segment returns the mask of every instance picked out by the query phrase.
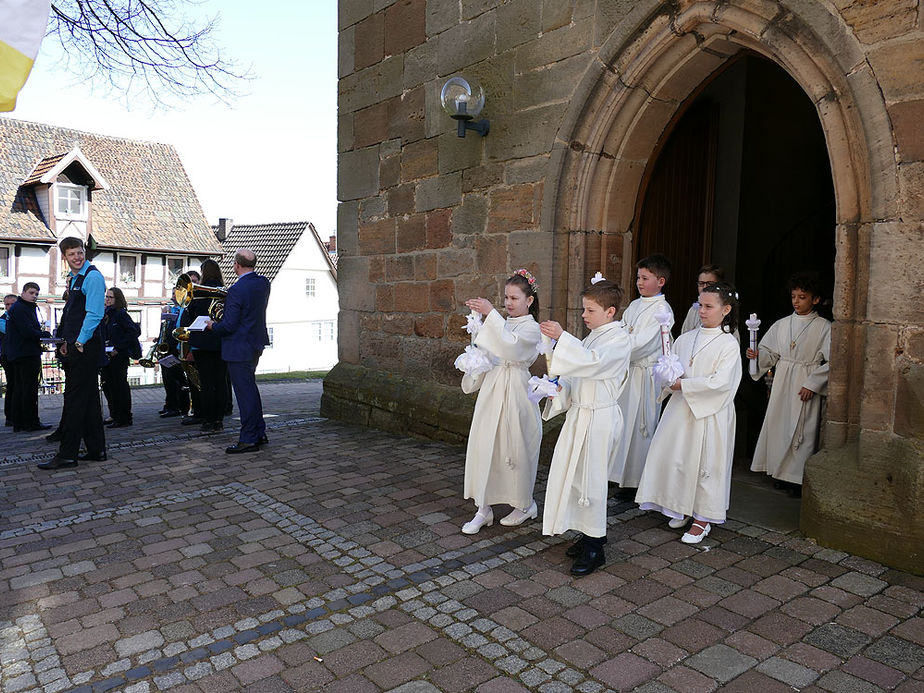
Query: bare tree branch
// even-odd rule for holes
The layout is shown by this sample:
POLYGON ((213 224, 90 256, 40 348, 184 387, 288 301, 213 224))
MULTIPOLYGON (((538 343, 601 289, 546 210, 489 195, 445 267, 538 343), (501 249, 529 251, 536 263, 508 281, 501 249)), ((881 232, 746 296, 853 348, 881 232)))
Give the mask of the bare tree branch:
POLYGON ((238 87, 252 76, 245 70, 240 70, 234 62, 223 58, 214 38, 217 18, 189 20, 182 10, 197 3, 192 0, 54 0, 47 35, 58 40, 63 50, 67 69, 93 82, 106 84, 128 96, 139 89, 146 92, 157 104, 170 105, 170 96, 185 100, 195 96, 210 94, 225 102, 238 95, 238 87))

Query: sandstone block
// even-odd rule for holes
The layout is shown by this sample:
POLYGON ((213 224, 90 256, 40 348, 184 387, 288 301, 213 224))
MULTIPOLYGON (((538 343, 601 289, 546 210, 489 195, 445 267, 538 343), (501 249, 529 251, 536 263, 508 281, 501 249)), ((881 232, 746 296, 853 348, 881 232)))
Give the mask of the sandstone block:
POLYGON ((860 405, 860 424, 863 429, 884 431, 891 430, 893 423, 896 374, 896 350, 898 343, 898 328, 890 325, 870 324, 865 326, 866 359, 863 372, 863 387, 860 405))
POLYGON ((441 312, 453 312, 455 309, 455 288, 454 283, 450 278, 436 281, 430 283, 430 310, 441 312))
POLYGON ((357 363, 359 359, 359 313, 354 311, 340 310, 338 317, 338 358, 340 362, 357 363))
POLYGON ((508 270, 508 250, 507 246, 508 236, 504 233, 494 235, 485 235, 477 237, 475 246, 476 250, 477 266, 479 271, 489 274, 505 274, 508 270))
POLYGON ((924 96, 924 83, 919 76, 924 73, 924 40, 892 42, 870 50, 869 59, 887 102, 915 99, 924 96))
POLYGON ((488 213, 488 198, 480 194, 466 194, 461 205, 453 211, 452 228, 454 234, 459 235, 479 234, 484 233, 487 227, 488 213))
POLYGON ((640 2, 631 0, 616 0, 609 2, 599 3, 594 20, 594 29, 593 46, 600 46, 606 41, 612 41, 615 37, 617 45, 623 43, 625 32, 631 32, 643 17, 648 17, 654 13, 656 9, 661 9, 661 13, 665 14, 672 9, 659 0, 644 0, 640 2))
POLYGON ((437 54, 436 43, 439 39, 434 39, 429 42, 422 44, 411 49, 404 54, 404 87, 408 89, 421 85, 437 74, 437 54))
POLYGON ((543 0, 541 12, 542 18, 541 29, 544 34, 552 31, 561 27, 567 26, 571 23, 573 6, 571 2, 562 2, 559 0, 543 0))
POLYGON ((404 147, 401 157, 402 182, 411 181, 435 175, 438 171, 438 143, 436 139, 430 138, 408 144, 404 147))
POLYGON ((387 218, 377 221, 359 224, 359 255, 392 254, 396 252, 396 223, 394 219, 387 218))
POLYGON ((377 195, 372 197, 367 197, 360 202, 359 213, 360 223, 376 221, 382 218, 385 213, 385 199, 381 196, 377 195))
MULTIPOLYGON (((466 276, 461 276, 455 280, 455 305, 462 306, 467 299, 478 297, 485 297, 493 302, 499 299, 501 295, 501 285, 497 278, 483 274, 473 274, 466 276)), ((449 337, 461 342, 468 342, 471 338, 464 332, 457 334, 455 330, 450 330, 449 337)), ((479 273, 482 268, 478 267, 479 273)))
POLYGON ((341 257, 358 254, 358 214, 359 204, 356 200, 348 202, 339 202, 337 209, 337 230, 338 252, 341 257))
POLYGON ((490 193, 490 209, 488 217, 488 233, 496 233, 504 231, 528 229, 537 226, 542 184, 521 184, 502 188, 497 188, 490 193))
POLYGON ((379 175, 380 187, 383 191, 396 186, 400 183, 401 171, 401 163, 400 154, 394 154, 394 155, 382 158, 379 167, 379 175))
POLYGON ((406 314, 385 313, 382 317, 382 329, 386 334, 409 335, 414 334, 414 328, 415 322, 414 317, 406 314))
POLYGON ((437 252, 437 275, 440 277, 456 277, 462 275, 467 276, 474 272, 474 252, 470 249, 463 249, 447 248, 437 252))
POLYGON ((541 6, 533 0, 511 0, 497 7, 497 30, 495 52, 501 53, 538 36, 541 30, 541 6))
POLYGON ((391 137, 400 138, 404 143, 419 140, 425 136, 425 121, 426 101, 423 87, 416 87, 406 91, 393 102, 388 123, 388 131, 391 137))
POLYGON ((888 107, 889 116, 893 126, 898 149, 899 160, 903 162, 924 161, 924 128, 920 127, 924 120, 924 100, 919 99, 905 102, 898 102, 888 107))
POLYGON ((568 104, 558 103, 508 115, 502 112, 492 119, 491 134, 486 140, 488 158, 495 161, 522 158, 550 152, 555 135, 559 128, 568 104))
POLYGON ((414 209, 414 199, 416 186, 412 183, 396 185, 387 192, 387 213, 391 216, 397 216, 412 213, 414 209))
POLYGON ((353 115, 349 113, 338 115, 338 128, 337 132, 338 144, 338 154, 354 148, 353 115))
POLYGON ((355 69, 362 69, 380 62, 384 57, 384 13, 376 13, 365 18, 355 25, 354 52, 354 63, 355 69))
POLYGON ((349 113, 391 97, 400 95, 403 90, 403 55, 389 57, 370 67, 358 70, 339 80, 338 85, 338 105, 340 113, 349 113))
POLYGON ((433 313, 417 317, 414 322, 414 334, 421 337, 430 338, 442 338, 444 334, 444 316, 440 313, 433 313))
POLYGON ((523 73, 555 63, 566 58, 586 53, 590 50, 593 36, 593 19, 589 18, 553 30, 518 47, 515 56, 515 73, 523 73))
POLYGON ((924 220, 924 162, 914 162, 899 165, 899 186, 901 202, 901 210, 903 218, 909 219, 924 220))
POLYGON ((432 210, 427 215, 427 225, 426 229, 427 237, 427 247, 431 249, 448 247, 452 242, 452 235, 451 224, 452 214, 451 210, 445 209, 432 210))
POLYGON ((518 108, 524 109, 556 102, 567 101, 573 94, 590 62, 590 58, 583 54, 562 60, 545 70, 516 75, 514 87, 514 98, 518 108))
POLYGON ((916 328, 906 330, 903 336, 903 348, 905 356, 916 363, 924 363, 924 329, 916 328))
POLYGON ((338 198, 341 201, 353 200, 377 194, 378 190, 378 172, 379 156, 376 148, 371 147, 365 149, 342 152, 338 158, 338 198))
POLYGON ((460 20, 460 10, 459 5, 454 3, 434 2, 428 2, 426 9, 426 31, 428 36, 434 36, 457 24, 460 20))
MULTIPOLYGON (((395 296, 394 286, 390 284, 379 284, 375 286, 375 309, 380 315, 395 310, 395 305, 394 294, 395 296)), ((376 329, 380 328, 379 324, 376 329)))
POLYGON ((510 267, 514 269, 524 267, 538 277, 540 288, 546 298, 550 294, 545 291, 550 288, 551 276, 543 276, 543 272, 550 266, 548 261, 553 255, 553 236, 551 232, 537 230, 535 231, 514 231, 509 234, 508 241, 510 256, 510 267))
POLYGON ((363 257, 341 257, 338 261, 338 289, 340 293, 340 310, 370 311, 374 309, 375 297, 368 284, 366 278, 368 274, 368 259, 363 257))
POLYGON ((438 49, 438 74, 448 75, 487 58, 494 52, 495 16, 494 12, 487 12, 470 21, 463 22, 451 27, 441 34, 438 49))
POLYGON ((436 253, 419 253, 414 256, 414 280, 421 281, 432 280, 437 278, 437 272, 438 262, 436 253))
POLYGON ((373 12, 373 5, 372 0, 341 0, 338 4, 338 28, 341 30, 354 24, 369 15, 373 12))
POLYGON ((406 218, 399 218, 397 222, 397 248, 399 253, 403 253, 427 247, 426 215, 421 214, 417 214, 406 218))
POLYGON ((380 102, 359 110, 353 115, 354 121, 354 145, 357 149, 380 143, 389 137, 388 128, 389 114, 397 97, 380 102))
POLYGON ((355 68, 354 54, 355 48, 355 28, 351 26, 340 31, 338 38, 338 77, 343 77, 353 72, 355 68))
POLYGON ((483 140, 474 134, 461 138, 455 132, 443 133, 438 138, 438 165, 440 174, 450 173, 464 169, 479 166, 483 158, 484 146, 483 140))
POLYGON ((469 20, 490 10, 502 5, 505 0, 462 0, 461 5, 461 16, 463 20, 469 20))
POLYGON ((886 39, 898 37, 914 30, 917 22, 917 0, 892 0, 885 2, 868 2, 862 0, 844 5, 840 12, 847 24, 851 26, 858 39, 865 44, 872 44, 886 39))
POLYGON ((403 254, 385 258, 385 263, 386 281, 394 282, 414 279, 414 260, 413 255, 403 254))
POLYGON ((395 310, 403 312, 416 313, 423 313, 430 310, 429 304, 430 284, 426 283, 408 283, 395 284, 395 310))
POLYGON ((542 155, 508 163, 504 171, 504 182, 511 185, 544 181, 548 174, 549 170, 549 156, 542 155))
POLYGON ((367 274, 369 283, 372 284, 385 281, 385 257, 380 256, 378 257, 371 257, 369 258, 367 274))
POLYGON ((907 363, 899 369, 896 391, 894 433, 924 441, 924 365, 907 363))
POLYGON ((390 55, 402 53, 426 41, 426 0, 399 0, 387 8, 384 13, 384 46, 386 54, 390 55))
MULTIPOLYGON (((880 322, 919 325, 924 324, 924 304, 917 298, 924 295, 924 276, 919 269, 924 263, 924 226, 920 224, 880 223, 874 225, 870 236, 869 265, 869 288, 867 314, 873 320, 880 322), (891 289, 887 291, 878 290, 885 285, 891 289)), ((923 169, 924 164, 912 164, 923 169)), ((882 352, 867 351, 870 354, 882 352)))
POLYGON ((500 163, 490 163, 472 168, 467 168, 462 171, 462 191, 464 195, 475 191, 482 191, 504 182, 504 165, 500 163))
POLYGON ((424 179, 418 183, 416 193, 416 211, 425 211, 457 205, 461 200, 461 176, 457 173, 424 179))

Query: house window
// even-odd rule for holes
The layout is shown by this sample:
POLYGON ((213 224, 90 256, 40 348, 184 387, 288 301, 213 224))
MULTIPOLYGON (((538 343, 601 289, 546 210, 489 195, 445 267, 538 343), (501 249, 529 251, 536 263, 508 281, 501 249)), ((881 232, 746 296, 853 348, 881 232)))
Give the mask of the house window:
POLYGON ((178 257, 168 257, 166 261, 166 282, 169 289, 175 286, 177 280, 184 270, 185 264, 184 258, 178 257))
POLYGON ((118 284, 123 285, 137 285, 138 281, 138 276, 137 272, 138 266, 138 257, 131 255, 119 255, 118 260, 118 284))
POLYGON ((323 330, 322 332, 324 341, 334 341, 334 331, 335 325, 334 321, 325 321, 323 324, 323 330))
POLYGON ((307 297, 316 297, 316 279, 312 277, 306 278, 306 283, 305 292, 307 297))
POLYGON ((317 342, 321 341, 321 335, 322 331, 321 327, 322 323, 320 322, 310 322, 311 340, 317 342))
POLYGON ((268 341, 267 348, 273 348, 274 332, 272 327, 267 328, 268 337, 268 341))
POLYGON ((86 211, 87 191, 85 187, 58 183, 56 186, 57 203, 56 207, 58 216, 61 217, 79 219, 86 219, 87 215, 86 211))
POLYGON ((140 387, 142 383, 141 381, 141 377, 128 377, 128 383, 130 387, 140 387))
POLYGON ((10 279, 12 275, 11 262, 11 248, 7 246, 0 246, 0 280, 6 280, 10 279))

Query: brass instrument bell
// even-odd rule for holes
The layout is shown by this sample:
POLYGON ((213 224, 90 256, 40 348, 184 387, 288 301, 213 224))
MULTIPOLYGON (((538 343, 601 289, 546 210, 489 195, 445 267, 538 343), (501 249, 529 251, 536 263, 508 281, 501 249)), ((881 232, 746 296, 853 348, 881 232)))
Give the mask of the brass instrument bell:
POLYGON ((222 287, 214 287, 193 283, 188 274, 183 273, 177 280, 174 290, 174 297, 176 302, 180 307, 185 308, 195 299, 204 298, 212 298, 208 312, 213 321, 220 321, 223 316, 224 302, 228 291, 222 287))

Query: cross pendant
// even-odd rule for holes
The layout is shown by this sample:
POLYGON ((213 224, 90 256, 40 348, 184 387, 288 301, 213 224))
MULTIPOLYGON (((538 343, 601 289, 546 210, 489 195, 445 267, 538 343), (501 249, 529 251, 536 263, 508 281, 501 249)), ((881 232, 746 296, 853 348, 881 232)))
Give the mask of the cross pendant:
POLYGON ((795 340, 791 341, 790 346, 791 350, 795 348, 795 340))

